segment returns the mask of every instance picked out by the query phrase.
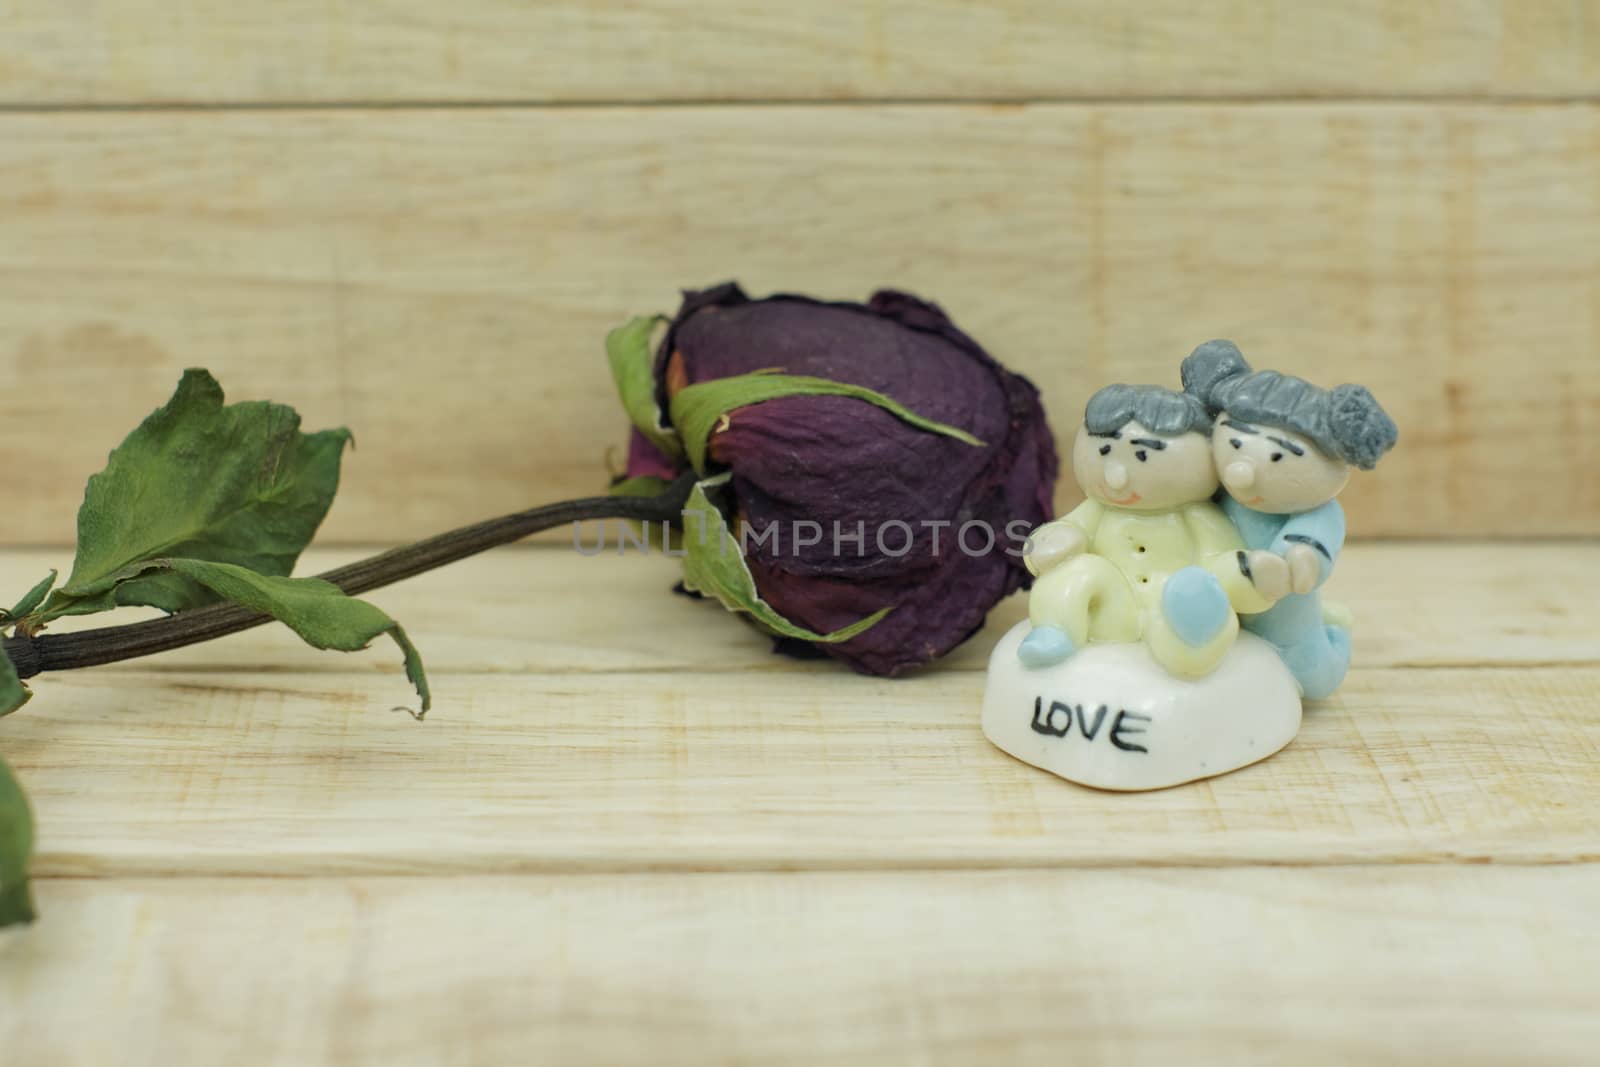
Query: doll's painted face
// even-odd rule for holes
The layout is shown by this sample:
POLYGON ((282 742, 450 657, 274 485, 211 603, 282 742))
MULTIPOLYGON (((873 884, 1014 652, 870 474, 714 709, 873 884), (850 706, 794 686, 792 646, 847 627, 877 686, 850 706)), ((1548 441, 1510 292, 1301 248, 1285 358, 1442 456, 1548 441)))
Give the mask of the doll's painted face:
POLYGON ((1105 504, 1140 511, 1162 511, 1210 498, 1218 487, 1217 475, 1206 436, 1195 431, 1172 435, 1154 433, 1133 419, 1111 434, 1093 434, 1080 425, 1073 449, 1073 467, 1076 480, 1087 495, 1105 504))
POLYGON ((1344 462, 1325 453, 1305 437, 1285 429, 1248 423, 1223 413, 1216 420, 1211 441, 1214 463, 1224 489, 1238 502, 1258 511, 1280 515, 1308 511, 1334 498, 1348 482, 1351 473, 1344 462))

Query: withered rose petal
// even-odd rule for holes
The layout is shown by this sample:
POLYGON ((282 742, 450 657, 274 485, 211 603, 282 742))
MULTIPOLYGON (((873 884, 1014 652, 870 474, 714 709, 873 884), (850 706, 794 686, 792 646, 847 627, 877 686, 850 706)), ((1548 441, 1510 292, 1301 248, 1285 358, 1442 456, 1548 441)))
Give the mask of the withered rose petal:
POLYGON ((675 479, 684 469, 683 465, 665 456, 639 429, 632 429, 625 471, 626 477, 656 477, 669 481, 675 479))
MULTIPOLYGON (((882 622, 850 641, 819 648, 867 673, 893 675, 934 660, 976 632, 992 605, 1028 581, 1007 524, 1036 525, 1048 519, 1058 463, 1035 387, 1003 368, 935 306, 891 290, 877 293, 868 304, 826 303, 788 294, 752 301, 735 285, 688 294, 657 355, 660 402, 666 407, 665 367, 673 354, 689 384, 769 368, 859 385, 882 392, 920 415, 962 428, 986 443, 983 449, 916 428, 875 406, 845 397, 793 396, 737 409, 711 440, 710 458, 731 471, 734 508, 750 530, 749 565, 762 597, 786 618, 816 632, 834 631, 886 606, 895 608, 882 622), (987 524, 994 546, 978 554, 961 549, 958 532, 969 522, 987 524), (814 544, 796 545, 795 530, 822 535, 814 544)), ((628 473, 672 474, 658 453, 634 443, 628 473)), ((966 544, 981 550, 989 540, 982 527, 972 527, 966 544)))
POLYGON ((864 673, 892 677, 927 664, 944 655, 978 631, 991 607, 1021 583, 1003 556, 963 560, 960 565, 935 566, 875 580, 799 575, 753 559, 750 568, 765 599, 781 614, 819 632, 838 629, 886 605, 894 605, 893 611, 863 635, 837 645, 820 644, 816 648, 864 673))

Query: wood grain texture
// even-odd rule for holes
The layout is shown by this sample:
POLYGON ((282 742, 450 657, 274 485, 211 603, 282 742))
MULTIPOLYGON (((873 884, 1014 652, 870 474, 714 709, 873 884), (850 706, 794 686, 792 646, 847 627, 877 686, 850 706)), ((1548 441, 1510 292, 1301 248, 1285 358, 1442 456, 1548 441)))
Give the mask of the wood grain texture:
POLYGON ((29 461, 10 465, 0 540, 48 544, 69 540, 81 483, 129 426, 168 395, 183 365, 209 364, 238 398, 269 396, 300 406, 311 425, 349 424, 360 441, 326 534, 334 540, 396 541, 602 485, 623 425, 599 351, 604 331, 632 313, 676 306, 674 288, 740 276, 755 293, 779 288, 856 298, 887 282, 942 301, 963 325, 1042 386, 1058 430, 1070 430, 1090 390, 1111 379, 1176 381, 1176 363, 1201 339, 1231 335, 1259 362, 1325 380, 1367 381, 1402 425, 1402 444, 1376 475, 1357 477, 1345 500, 1361 535, 1582 534, 1600 531, 1600 203, 1600 117, 1591 107, 1173 106, 671 108, 570 110, 14 114, 0 116, 0 206, 0 451, 29 461))
MULTIPOLYGON (((434 676, 463 673, 540 674, 642 672, 748 673, 829 676, 840 669, 830 662, 801 662, 771 654, 771 641, 716 606, 670 594, 682 566, 664 555, 617 554, 614 532, 605 555, 583 557, 562 543, 519 546, 479 557, 366 595, 409 628, 434 676)), ((1326 590, 1356 612, 1355 661, 1365 667, 1600 666, 1600 543, 1505 542, 1492 544, 1362 543, 1348 545, 1326 590)), ((107 666, 103 672, 246 672, 263 669, 346 674, 369 670, 376 688, 394 671, 393 654, 383 646, 359 657, 316 652, 282 627, 274 626, 151 658, 107 666)), ((935 671, 981 671, 998 637, 1026 615, 1026 598, 1019 594, 996 607, 985 629, 931 669, 935 671)), ((10 603, 53 567, 67 572, 70 549, 0 551, 0 601, 10 603)), ((313 549, 303 558, 299 573, 312 574, 353 561, 370 549, 313 549)), ((154 610, 128 609, 115 615, 59 620, 53 633, 159 616, 154 610)), ((584 535, 591 548, 596 534, 591 524, 584 535)), ((36 682, 47 689, 59 675, 36 682)))
POLYGON ((1592 914, 1600 867, 1557 869, 1473 868, 840 874, 461 879, 45 881, 40 892, 51 918, 0 956, 0 1043, 11 1062, 32 1067, 100 1063, 147 1067, 182 1062, 318 1067, 513 1064, 1057 1064, 1068 1062, 1235 1064, 1576 1064, 1590 1062, 1600 1031, 1599 939, 1592 914))
POLYGON ((693 100, 1265 96, 1592 96, 1600 85, 1600 7, 1591 0, 1495 0, 1467 5, 1358 0, 1322 5, 1283 0, 1228 0, 1198 7, 1178 0, 1109 5, 1083 0, 1019 0, 981 4, 949 0, 819 0, 801 5, 724 0, 711 4, 674 0, 574 0, 532 4, 479 0, 443 5, 424 0, 381 0, 352 4, 297 0, 258 6, 219 1, 101 0, 84 4, 15 0, 4 7, 5 31, 0 37, 0 104, 39 104, 572 101, 693 100))
POLYGON ((1600 668, 1356 670, 1336 697, 1313 708, 1290 749, 1245 771, 1173 790, 1124 797, 1066 785, 995 751, 978 728, 981 675, 960 671, 892 682, 826 672, 785 683, 768 674, 623 673, 580 675, 478 675, 436 679, 434 710, 423 725, 390 708, 409 695, 399 675, 90 673, 53 679, 31 706, 4 723, 4 753, 37 803, 42 875, 381 874, 1048 866, 1600 861, 1600 709, 1594 701, 1600 668))
MULTIPOLYGON (((892 683, 774 657, 719 610, 664 593, 671 560, 583 559, 555 546, 514 549, 382 592, 432 658, 437 705, 423 724, 387 709, 410 695, 390 649, 345 658, 300 653, 267 631, 141 665, 37 678, 38 699, 0 724, 0 750, 29 787, 39 815, 41 924, 0 938, 0 1049, 8 1066, 228 1062, 246 1067, 509 1063, 1188 1063, 1586 1063, 1600 1035, 1600 933, 1592 903, 1600 889, 1600 628, 1595 625, 1598 544, 1352 545, 1335 580, 1360 614, 1357 670, 1336 698, 1310 708, 1301 736, 1273 760, 1218 779, 1148 794, 1116 795, 1070 786, 998 753, 978 730, 983 636, 943 669, 892 683)), ((60 552, 0 551, 0 584, 25 586, 60 552)), ((349 554, 317 550, 314 566, 349 554)))
MULTIPOLYGON (((887 282, 939 300, 1004 359, 1038 381, 1064 434, 1092 388, 1115 378, 1169 381, 1194 342, 1231 335, 1257 360, 1321 380, 1366 380, 1402 423, 1402 448, 1345 497, 1358 536, 1596 535, 1600 514, 1600 3, 1347 4, 1014 2, 626 3, 186 3, 21 1, 0 7, 0 442, 7 459, 0 543, 66 543, 84 478, 190 364, 212 366, 236 398, 274 396, 359 436, 327 542, 392 542, 599 486, 623 433, 598 344, 628 314, 673 308, 676 288, 738 276, 750 286, 856 298, 887 282)), ((424 648, 439 703, 422 725, 390 707, 412 699, 391 649, 334 657, 272 628, 138 664, 35 680, 40 699, 0 725, 0 751, 21 773, 39 810, 42 925, 0 938, 0 1064, 102 1064, 835 1063, 1583 1063, 1600 1041, 1600 708, 1600 543, 1353 544, 1330 591, 1357 609, 1357 672, 1278 758, 1222 779, 1131 797, 1073 788, 997 753, 976 725, 983 658, 1022 600, 936 670, 892 684, 771 656, 766 640, 709 606, 669 595, 670 559, 580 559, 561 544, 504 551, 376 594, 424 648)), ((69 551, 0 551, 0 588, 20 592, 69 551)), ((315 549, 302 570, 324 569, 358 552, 315 549)))

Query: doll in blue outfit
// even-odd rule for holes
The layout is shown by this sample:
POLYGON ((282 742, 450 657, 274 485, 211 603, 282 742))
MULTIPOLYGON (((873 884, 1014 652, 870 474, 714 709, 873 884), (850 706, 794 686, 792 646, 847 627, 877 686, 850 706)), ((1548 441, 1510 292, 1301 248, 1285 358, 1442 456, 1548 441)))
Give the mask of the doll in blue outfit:
POLYGON ((1348 481, 1351 466, 1369 471, 1397 441, 1397 427, 1364 386, 1342 385, 1330 390, 1272 370, 1253 371, 1236 346, 1227 341, 1212 341, 1197 348, 1182 364, 1183 389, 1200 400, 1215 417, 1212 438, 1213 459, 1223 490, 1219 502, 1249 550, 1266 550, 1288 562, 1291 592, 1265 611, 1241 617, 1241 625, 1273 645, 1309 700, 1328 696, 1342 683, 1350 661, 1350 618, 1341 608, 1323 603, 1319 590, 1331 573, 1345 540, 1344 513, 1336 498, 1348 481))

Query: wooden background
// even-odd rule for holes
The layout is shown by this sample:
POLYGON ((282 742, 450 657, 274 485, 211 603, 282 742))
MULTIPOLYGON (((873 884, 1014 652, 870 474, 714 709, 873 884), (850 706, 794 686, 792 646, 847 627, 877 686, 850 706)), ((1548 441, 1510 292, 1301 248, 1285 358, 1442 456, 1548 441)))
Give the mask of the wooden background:
POLYGON ((632 313, 675 308, 676 290, 736 277, 755 293, 781 288, 851 299, 889 283, 937 300, 999 356, 1041 384, 1058 431, 1071 429, 1090 390, 1112 378, 1174 382, 1178 360, 1202 339, 1232 336, 1253 359, 1322 380, 1368 382, 1403 427, 1401 448, 1346 495, 1361 536, 1573 535, 1600 532, 1600 74, 1600 5, 1593 2, 1101 4, 1037 0, 985 3, 825 0, 801 5, 670 0, 539 3, 293 0, 276 4, 13 1, 0 6, 0 447, 8 457, 0 542, 68 542, 82 481, 137 418, 166 398, 184 365, 209 365, 235 398, 272 396, 300 407, 311 425, 348 424, 358 437, 326 541, 393 541, 600 486, 624 428, 600 354, 603 332, 632 313))
POLYGON ((1371 385, 1402 425, 1401 447, 1346 494, 1355 535, 1334 584, 1356 611, 1355 670, 1280 756, 1221 779, 1127 797, 1072 787, 994 751, 977 726, 984 659, 1025 601, 1001 604, 983 633, 932 669, 892 683, 786 659, 714 606, 668 595, 675 560, 575 557, 559 544, 510 548, 376 593, 427 657, 437 705, 422 725, 389 708, 409 697, 393 649, 322 655, 276 627, 136 663, 37 679, 37 699, 0 725, 0 747, 38 807, 40 924, 0 939, 0 1066, 308 1065, 1074 1063, 1593 1063, 1600 1024, 1600 221, 1600 1, 1020 0, 561 0, 0 0, 0 590, 16 595, 69 555, 84 477, 191 364, 211 366, 235 398, 275 397, 359 439, 309 573, 394 541, 602 485, 625 428, 601 356, 604 331, 636 312, 673 309, 678 288, 724 280, 848 299, 890 283, 929 297, 1044 390, 1058 430, 1069 431, 1091 389, 1111 379, 1167 381, 1196 342, 1230 335, 1260 364, 1371 385))

